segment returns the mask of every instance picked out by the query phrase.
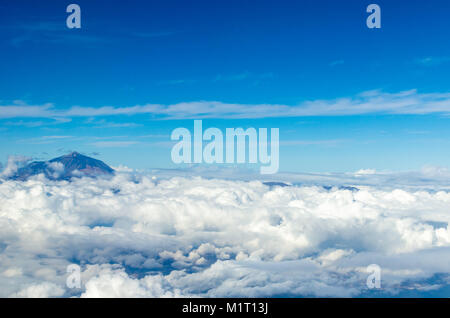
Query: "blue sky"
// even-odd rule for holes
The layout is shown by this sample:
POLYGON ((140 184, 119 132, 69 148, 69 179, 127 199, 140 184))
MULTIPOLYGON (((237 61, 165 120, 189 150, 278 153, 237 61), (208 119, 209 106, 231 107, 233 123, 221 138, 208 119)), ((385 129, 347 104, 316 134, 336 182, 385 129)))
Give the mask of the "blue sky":
POLYGON ((5 161, 8 155, 18 154, 44 160, 73 150, 93 155, 113 165, 123 164, 133 168, 173 168, 170 157, 170 132, 177 127, 193 128, 193 119, 203 119, 203 127, 278 127, 280 131, 280 171, 327 172, 354 171, 367 168, 382 170, 416 170, 428 165, 450 167, 450 40, 450 4, 446 1, 218 1, 136 1, 116 2, 95 0, 83 1, 36 1, 6 0, 0 5, 0 161, 5 161), (82 28, 78 30, 66 28, 66 6, 74 2, 80 5, 82 12, 82 28), (382 29, 368 29, 365 23, 367 5, 374 2, 381 6, 382 29))

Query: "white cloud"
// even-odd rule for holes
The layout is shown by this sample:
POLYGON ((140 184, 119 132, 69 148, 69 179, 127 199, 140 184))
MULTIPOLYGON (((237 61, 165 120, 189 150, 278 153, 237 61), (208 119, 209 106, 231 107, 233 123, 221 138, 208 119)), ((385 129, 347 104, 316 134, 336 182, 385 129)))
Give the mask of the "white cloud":
POLYGON ((417 64, 423 66, 436 66, 450 62, 450 57, 437 57, 429 56, 427 57, 419 58, 414 61, 417 64))
POLYGON ((137 297, 178 297, 182 296, 179 291, 173 288, 162 275, 149 275, 141 279, 133 278, 128 275, 123 269, 124 268, 115 269, 108 265, 89 269, 98 271, 95 276, 88 280, 86 284, 85 292, 80 296, 84 298, 97 298, 101 297, 106 298, 115 298, 120 297, 124 298, 137 297))
POLYGON ((48 103, 43 105, 29 105, 21 101, 17 101, 12 105, 4 105, 0 106, 0 118, 52 118, 54 113, 53 108, 53 104, 48 103))
POLYGON ((56 179, 56 178, 60 177, 60 175, 64 173, 65 169, 65 165, 60 162, 48 162, 47 165, 48 171, 52 176, 52 177, 56 179))
POLYGON ((11 296, 11 297, 26 298, 45 298, 62 296, 64 293, 64 289, 52 283, 47 283, 46 282, 39 284, 34 284, 26 287, 11 296))
POLYGON ((0 178, 7 178, 12 176, 16 173, 18 169, 31 160, 31 158, 30 157, 22 156, 9 156, 8 159, 7 163, 5 167, 1 172, 0 174, 0 178))
POLYGON ((333 62, 329 63, 329 66, 333 67, 335 66, 342 65, 346 62, 343 60, 334 60, 336 61, 331 61, 333 62))
POLYGON ((376 170, 374 169, 361 169, 356 172, 355 173, 356 176, 367 175, 371 175, 376 174, 376 170))
POLYGON ((7 269, 1 274, 6 277, 11 277, 18 276, 22 275, 22 270, 20 268, 12 267, 7 269))
MULTIPOLYGON (((374 262, 382 267, 383 293, 392 294, 411 289, 422 291, 439 289, 449 277, 450 240, 449 191, 436 189, 429 191, 405 187, 384 188, 372 186, 359 186, 359 191, 335 188, 327 190, 319 186, 292 186, 288 187, 266 186, 260 181, 246 181, 189 177, 167 177, 160 175, 134 174, 125 169, 109 179, 78 178, 72 182, 56 182, 37 177, 26 182, 4 181, 0 186, 0 296, 33 297, 73 296, 98 297, 256 296, 357 296, 365 293, 366 267, 374 262), (82 290, 73 290, 65 288, 67 264, 75 263, 82 265, 82 290)), ((368 178, 379 178, 377 174, 352 177, 363 182, 368 178)))
POLYGON ((208 101, 186 102, 168 105, 154 104, 139 105, 128 107, 118 107, 106 106, 97 108, 76 106, 66 110, 56 109, 52 104, 38 105, 27 105, 22 102, 7 106, 0 106, 0 118, 12 118, 39 117, 43 118, 88 117, 130 115, 147 114, 157 116, 162 119, 239 118, 293 117, 310 116, 334 116, 372 114, 429 114, 450 113, 450 93, 420 93, 416 90, 412 90, 390 93, 375 90, 363 92, 355 96, 328 100, 318 100, 306 101, 296 105, 268 104, 243 104, 225 103, 217 101, 208 101))
POLYGON ((101 142, 96 142, 89 144, 95 147, 104 148, 111 148, 122 147, 126 147, 140 143, 137 141, 99 141, 101 142))

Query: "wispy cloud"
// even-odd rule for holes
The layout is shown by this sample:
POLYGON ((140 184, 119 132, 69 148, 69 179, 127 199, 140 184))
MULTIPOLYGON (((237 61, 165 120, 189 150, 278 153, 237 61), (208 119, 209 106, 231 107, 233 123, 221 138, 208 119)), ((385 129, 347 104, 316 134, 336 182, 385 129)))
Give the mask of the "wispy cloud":
POLYGON ((170 80, 158 81, 157 84, 160 85, 177 85, 188 84, 192 84, 197 82, 197 80, 189 79, 177 79, 175 80, 170 80))
POLYGON ((58 142, 64 140, 75 138, 74 136, 66 135, 51 135, 47 136, 42 136, 33 138, 21 139, 16 142, 22 143, 33 144, 49 144, 58 142))
POLYGON ((2 26, 1 29, 8 30, 12 35, 10 38, 10 43, 14 46, 19 46, 27 42, 38 43, 44 42, 49 43, 79 43, 81 42, 94 44, 99 43, 103 44, 108 42, 112 44, 117 37, 121 37, 124 39, 147 39, 171 36, 181 32, 179 31, 167 31, 143 32, 133 32, 126 30, 115 30, 113 34, 104 33, 100 34, 93 33, 91 29, 89 33, 83 31, 83 29, 68 33, 65 24, 60 21, 37 21, 35 22, 25 22, 2 26))
POLYGON ((63 110, 55 108, 53 104, 35 105, 16 104, 0 106, 0 118, 53 118, 90 117, 149 114, 158 119, 227 118, 241 119, 250 118, 296 117, 309 116, 334 116, 376 114, 450 114, 450 92, 442 93, 420 93, 416 90, 411 90, 394 93, 388 93, 377 90, 363 92, 353 97, 324 100, 318 100, 306 101, 296 105, 270 104, 242 104, 213 101, 184 102, 170 105, 154 104, 137 105, 129 107, 120 107, 106 106, 97 108, 77 106, 63 110))
POLYGON ((333 62, 329 63, 329 66, 333 67, 335 66, 342 65, 344 64, 344 60, 334 60, 336 61, 331 61, 333 62))
POLYGON ((62 124, 72 121, 71 120, 70 118, 52 118, 52 121, 26 121, 22 120, 14 121, 9 121, 2 124, 6 126, 19 127, 24 127, 31 128, 62 124))
POLYGON ((40 22, 28 23, 19 23, 12 25, 7 25, 2 28, 7 30, 13 35, 10 38, 10 43, 14 46, 20 46, 25 43, 29 42, 36 43, 46 42, 47 43, 68 43, 72 42, 77 43, 83 42, 88 43, 103 43, 108 40, 105 37, 96 35, 91 33, 87 33, 81 30, 77 30, 77 32, 66 32, 67 30, 65 24, 58 21, 38 21, 40 22))
POLYGON ((437 66, 445 63, 449 63, 450 61, 450 57, 435 57, 429 56, 431 57, 425 57, 414 60, 415 64, 417 64, 423 66, 437 66))
POLYGON ((90 118, 84 122, 87 124, 92 125, 93 128, 97 128, 101 129, 106 128, 132 128, 142 126, 142 124, 135 123, 131 122, 120 122, 122 123, 114 122, 110 122, 103 119, 99 120, 95 120, 95 118, 90 118))
POLYGON ((42 136, 41 138, 45 140, 60 139, 65 139, 73 137, 74 136, 64 135, 52 135, 50 136, 42 136))
POLYGON ((48 103, 41 105, 29 105, 22 101, 13 101, 15 102, 11 105, 0 106, 0 118, 52 118, 54 114, 53 104, 48 103))
POLYGON ((273 78, 274 76, 273 72, 269 72, 258 74, 252 73, 248 71, 243 71, 245 72, 230 74, 218 74, 212 78, 200 79, 181 79, 163 80, 156 82, 159 85, 176 85, 193 84, 201 82, 206 83, 213 82, 211 83, 222 82, 237 82, 246 80, 251 81, 255 85, 259 84, 262 81, 273 78))
POLYGON ((343 143, 348 141, 349 140, 339 139, 331 139, 327 140, 288 140, 280 141, 280 145, 283 146, 336 146, 343 143))
POLYGON ((103 148, 111 148, 124 147, 128 147, 140 143, 137 141, 102 141, 98 142, 90 143, 89 145, 96 147, 103 148))
POLYGON ((5 122, 4 125, 7 126, 26 127, 31 128, 43 126, 45 124, 44 121, 28 121, 18 120, 20 121, 15 121, 5 122))
POLYGON ((247 71, 244 72, 236 74, 226 75, 218 74, 214 79, 214 81, 239 81, 244 80, 250 77, 251 75, 251 73, 247 71))
POLYGON ((244 72, 233 74, 219 74, 214 77, 213 82, 226 81, 241 81, 246 80, 261 81, 261 80, 273 78, 274 74, 271 72, 263 73, 259 74, 255 74, 248 71, 244 71, 244 72))

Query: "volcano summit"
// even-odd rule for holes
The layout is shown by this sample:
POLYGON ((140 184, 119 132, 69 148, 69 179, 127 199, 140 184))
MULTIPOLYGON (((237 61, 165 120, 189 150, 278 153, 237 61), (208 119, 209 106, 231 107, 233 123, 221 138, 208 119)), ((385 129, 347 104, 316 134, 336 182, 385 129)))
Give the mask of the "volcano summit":
POLYGON ((73 177, 81 177, 85 176, 94 177, 104 175, 110 175, 114 174, 114 170, 103 162, 102 161, 85 156, 77 152, 72 152, 72 153, 46 161, 34 161, 23 167, 18 169, 16 173, 11 176, 10 179, 23 181, 28 179, 29 177, 41 174, 44 174, 47 179, 54 180, 69 180, 73 177))

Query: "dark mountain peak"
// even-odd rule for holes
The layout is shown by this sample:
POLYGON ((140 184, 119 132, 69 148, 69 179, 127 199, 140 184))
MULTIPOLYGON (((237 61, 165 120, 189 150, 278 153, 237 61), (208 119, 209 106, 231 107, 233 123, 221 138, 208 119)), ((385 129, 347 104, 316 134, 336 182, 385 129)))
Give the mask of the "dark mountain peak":
POLYGON ((43 174, 50 180, 69 180, 73 177, 81 177, 85 176, 94 177, 102 175, 112 175, 115 171, 102 161, 81 154, 77 152, 72 152, 66 155, 46 161, 38 161, 32 162, 24 167, 18 169, 17 173, 11 177, 11 179, 20 180, 25 180, 34 175, 43 174))

